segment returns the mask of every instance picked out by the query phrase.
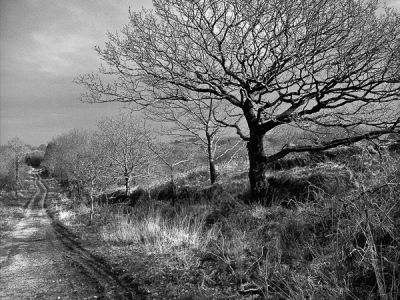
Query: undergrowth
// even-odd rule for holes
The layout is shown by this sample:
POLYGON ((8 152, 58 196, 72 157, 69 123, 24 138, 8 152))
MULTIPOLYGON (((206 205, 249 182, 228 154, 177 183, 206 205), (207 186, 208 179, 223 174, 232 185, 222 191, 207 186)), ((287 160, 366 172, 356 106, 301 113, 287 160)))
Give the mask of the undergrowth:
MULTIPOLYGON (((184 271, 196 274, 196 285, 205 290, 215 288, 232 291, 231 296, 235 299, 250 297, 254 299, 398 299, 400 295, 399 285, 400 279, 399 261, 400 255, 400 156, 383 153, 376 155, 363 151, 345 161, 317 166, 315 173, 309 166, 307 171, 296 169, 277 174, 275 178, 285 176, 294 180, 298 178, 309 183, 309 195, 298 197, 293 193, 277 196, 272 207, 265 207, 260 203, 246 203, 245 178, 240 171, 211 188, 189 186, 190 178, 186 177, 179 200, 174 207, 169 204, 167 192, 164 199, 155 196, 162 192, 159 186, 157 193, 148 193, 132 206, 124 205, 97 205, 93 226, 100 242, 111 246, 126 247, 134 245, 147 253, 172 256, 182 263, 184 271), (310 172, 323 180, 310 182, 310 172), (336 179, 332 170, 338 170, 336 179), (324 167, 327 175, 324 179, 324 167)), ((71 224, 84 224, 88 214, 81 202, 68 213, 60 213, 60 218, 71 224)))

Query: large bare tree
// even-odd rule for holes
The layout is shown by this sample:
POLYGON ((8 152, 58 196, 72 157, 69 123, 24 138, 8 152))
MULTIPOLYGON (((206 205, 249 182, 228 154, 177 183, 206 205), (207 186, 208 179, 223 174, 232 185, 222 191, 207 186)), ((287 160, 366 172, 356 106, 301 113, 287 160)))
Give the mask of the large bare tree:
POLYGON ((100 69, 100 73, 81 76, 75 80, 87 87, 87 93, 82 96, 84 101, 95 102, 119 101, 135 103, 142 107, 165 101, 193 101, 189 95, 194 92, 210 95, 216 101, 223 102, 228 109, 229 118, 220 120, 224 125, 233 127, 247 143, 249 162, 249 175, 252 194, 257 198, 263 195, 267 187, 264 178, 267 164, 292 152, 317 151, 376 137, 386 133, 399 132, 400 60, 400 17, 397 11, 382 7, 377 0, 274 0, 270 1, 252 0, 153 0, 154 10, 131 11, 129 24, 118 34, 111 34, 104 48, 97 48, 98 55, 107 63, 100 69), (310 129, 321 126, 347 128, 348 136, 308 145, 287 145, 272 155, 265 155, 263 141, 265 134, 284 124, 310 129), (363 126, 368 132, 359 133, 357 126, 363 126))

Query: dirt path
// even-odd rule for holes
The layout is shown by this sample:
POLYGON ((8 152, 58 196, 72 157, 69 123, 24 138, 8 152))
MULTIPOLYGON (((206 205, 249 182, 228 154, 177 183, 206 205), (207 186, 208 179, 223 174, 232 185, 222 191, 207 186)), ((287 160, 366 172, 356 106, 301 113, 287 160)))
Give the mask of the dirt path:
POLYGON ((33 179, 36 191, 34 195, 25 205, 25 212, 24 216, 11 233, 0 242, 0 299, 131 299, 136 299, 132 290, 120 282, 109 266, 82 248, 70 232, 47 213, 45 207, 48 193, 48 189, 38 175, 34 175, 33 179))

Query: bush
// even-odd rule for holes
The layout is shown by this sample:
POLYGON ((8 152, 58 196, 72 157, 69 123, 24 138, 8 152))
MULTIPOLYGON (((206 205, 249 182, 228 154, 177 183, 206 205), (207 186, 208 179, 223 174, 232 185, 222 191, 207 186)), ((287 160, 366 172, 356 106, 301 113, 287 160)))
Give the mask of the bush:
POLYGON ((36 168, 40 167, 42 160, 43 162, 45 152, 43 151, 36 150, 26 154, 25 158, 25 162, 26 164, 35 168, 36 168))
POLYGON ((0 190, 4 190, 8 191, 13 189, 16 183, 15 180, 15 162, 12 158, 11 156, 5 155, 1 155, 3 153, 0 153, 0 186, 0 190))
POLYGON ((268 203, 281 203, 282 205, 289 206, 297 202, 314 201, 323 194, 330 195, 340 195, 349 191, 357 186, 355 179, 351 170, 342 165, 330 163, 325 163, 313 168, 306 168, 295 170, 276 173, 267 177, 268 187, 265 197, 268 203))
POLYGON ((109 222, 103 226, 100 231, 102 239, 106 242, 121 243, 125 244, 134 243, 138 243, 150 253, 169 253, 187 251, 202 248, 204 244, 203 227, 204 222, 203 215, 190 210, 184 210, 179 211, 175 210, 171 214, 172 208, 168 209, 163 205, 158 206, 146 207, 137 207, 132 210, 130 214, 124 214, 118 213, 113 215, 109 222))

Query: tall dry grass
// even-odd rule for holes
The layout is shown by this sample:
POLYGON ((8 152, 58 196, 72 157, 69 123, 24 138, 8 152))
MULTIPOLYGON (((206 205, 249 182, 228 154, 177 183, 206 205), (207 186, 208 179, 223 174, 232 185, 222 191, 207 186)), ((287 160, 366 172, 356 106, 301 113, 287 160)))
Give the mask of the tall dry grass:
POLYGON ((100 235, 102 240, 109 243, 125 244, 138 243, 148 252, 159 253, 163 253, 180 252, 190 250, 201 250, 205 248, 210 231, 204 231, 205 214, 208 208, 198 208, 198 211, 181 209, 179 211, 164 205, 157 206, 153 205, 149 207, 137 207, 133 209, 128 213, 123 213, 120 209, 111 215, 106 225, 102 226, 100 230, 100 235))
MULTIPOLYGON (((283 207, 278 200, 271 208, 258 204, 245 204, 243 192, 247 179, 244 172, 233 172, 212 189, 194 188, 180 194, 182 198, 176 207, 171 207, 167 201, 158 201, 151 197, 139 202, 132 208, 117 205, 101 206, 95 209, 94 226, 97 230, 100 241, 112 245, 126 246, 135 245, 149 253, 171 255, 184 262, 185 267, 199 273, 198 285, 204 288, 225 288, 234 286, 234 291, 244 297, 252 295, 268 299, 399 299, 399 268, 400 252, 400 156, 387 154, 373 155, 366 151, 346 162, 340 162, 340 170, 346 170, 346 181, 353 181, 347 190, 342 187, 342 180, 333 180, 328 193, 323 189, 315 189, 311 199, 293 200, 294 205, 283 207), (335 185, 340 193, 334 193, 335 185), (206 196, 208 201, 199 201, 206 196)), ((79 224, 79 215, 86 211, 81 208, 65 218, 79 224)), ((190 180, 185 176, 184 184, 190 184, 190 180)), ((321 164, 317 170, 323 176, 321 164)), ((331 171, 327 179, 333 176, 331 171)))

